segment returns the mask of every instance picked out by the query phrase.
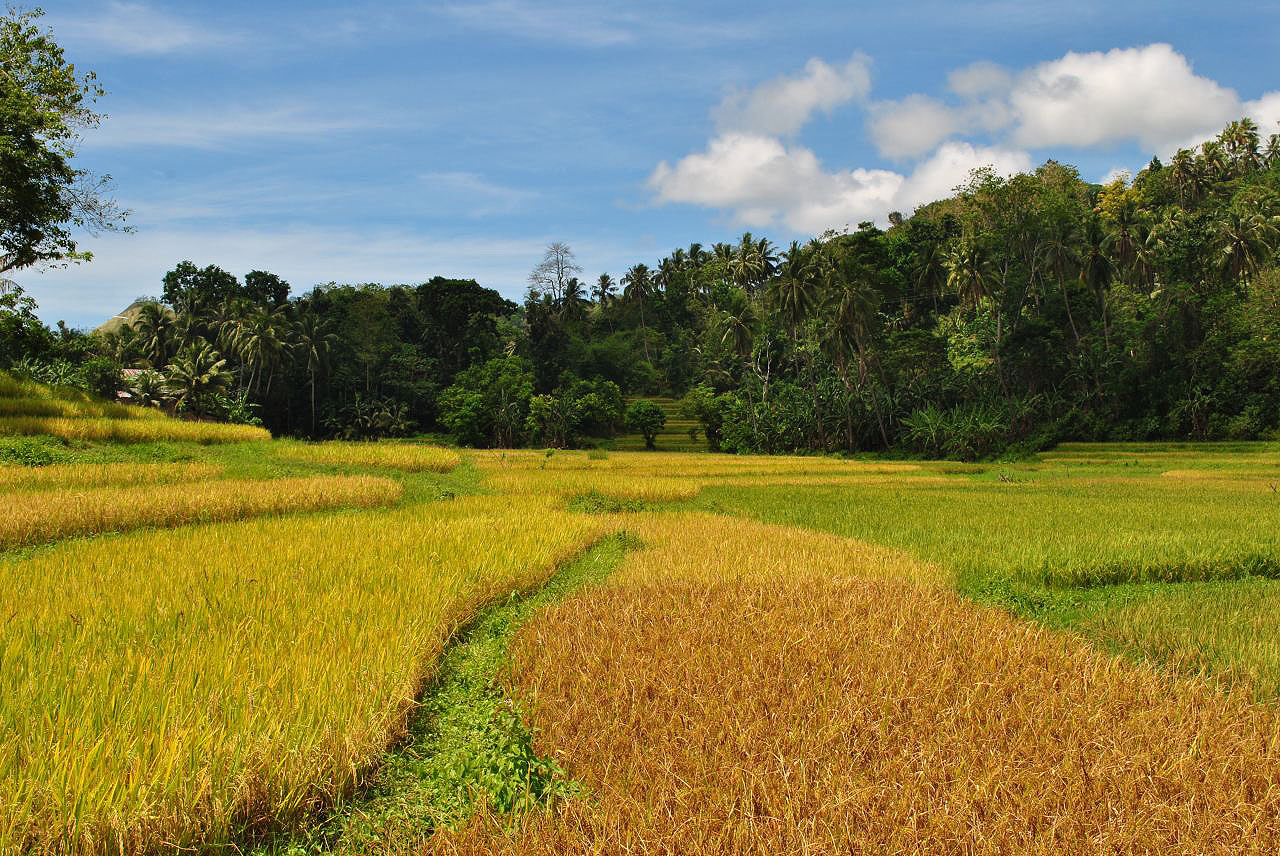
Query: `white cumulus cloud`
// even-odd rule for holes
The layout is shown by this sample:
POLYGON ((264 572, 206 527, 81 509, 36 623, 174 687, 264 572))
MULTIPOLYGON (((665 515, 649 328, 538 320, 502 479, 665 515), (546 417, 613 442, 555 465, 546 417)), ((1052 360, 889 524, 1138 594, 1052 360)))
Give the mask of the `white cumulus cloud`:
POLYGON ((673 164, 661 163, 650 176, 649 185, 659 202, 693 204, 730 211, 738 221, 755 228, 782 224, 795 232, 815 233, 871 220, 882 220, 893 210, 911 211, 918 205, 949 194, 973 169, 990 165, 1003 174, 1031 168, 1027 153, 954 142, 945 144, 908 174, 882 169, 826 170, 813 152, 803 146, 788 146, 777 139, 758 134, 728 133, 712 139, 705 151, 691 154, 673 164))
POLYGON ((952 107, 935 98, 917 94, 898 101, 879 102, 870 108, 869 129, 873 140, 881 154, 893 158, 914 158, 930 152, 946 139, 968 128, 969 120, 963 111, 952 107))
POLYGON ((870 60, 860 53, 854 55, 844 64, 834 66, 816 58, 810 59, 801 73, 793 76, 784 75, 765 82, 751 89, 731 93, 713 111, 713 117, 720 132, 747 132, 770 135, 787 135, 795 133, 818 111, 829 113, 837 107, 853 100, 865 99, 870 90, 870 60))
POLYGON ((1061 58, 1035 66, 1020 76, 1009 98, 1017 122, 1013 137, 1017 144, 1029 147, 1068 145, 1086 147, 1134 140, 1148 150, 1163 151, 1187 137, 1210 134, 1238 115, 1242 104, 1234 91, 1194 72, 1188 60, 1165 43, 1090 53, 1069 53, 1061 58))

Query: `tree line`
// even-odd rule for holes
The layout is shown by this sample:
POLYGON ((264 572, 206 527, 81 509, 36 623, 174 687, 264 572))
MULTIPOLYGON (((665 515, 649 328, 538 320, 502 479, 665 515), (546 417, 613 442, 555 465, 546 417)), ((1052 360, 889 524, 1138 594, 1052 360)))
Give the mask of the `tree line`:
POLYGON ((1280 141, 1241 119, 1214 140, 1101 186, 1083 180, 1073 168, 1051 161, 1030 173, 1005 177, 980 169, 953 195, 879 228, 870 223, 782 248, 748 233, 735 242, 677 249, 659 261, 587 281, 569 246, 554 243, 533 270, 521 304, 469 280, 434 279, 419 285, 323 285, 295 298, 281 278, 257 270, 240 279, 216 267, 181 263, 165 277, 159 299, 141 304, 131 325, 106 335, 48 331, 42 340, 6 309, 6 336, 25 343, 0 357, 38 374, 37 363, 110 386, 113 370, 138 367, 129 387, 133 398, 206 418, 257 419, 276 432, 313 437, 375 437, 430 430, 478 446, 581 445, 654 419, 627 412, 626 401, 652 395, 678 396, 713 448, 739 452, 900 452, 970 458, 1043 447, 1059 440, 1244 439, 1275 436, 1280 424, 1280 276, 1274 264, 1280 236, 1280 141))
POLYGON ((34 11, 9 10, 0 23, 0 277, 0 367, 52 383, 74 385, 197 418, 260 422, 281 435, 368 438, 435 430, 470 445, 582 445, 632 429, 652 440, 665 414, 637 398, 677 396, 712 448, 742 452, 893 452, 973 458, 1042 447, 1059 440, 1244 439, 1280 436, 1280 140, 1244 118, 1215 138, 1103 185, 1084 181, 1075 169, 1053 161, 1009 178, 981 169, 951 196, 887 220, 780 246, 750 233, 733 242, 691 245, 619 273, 586 277, 567 244, 553 244, 532 271, 523 301, 513 302, 472 280, 435 278, 413 285, 326 284, 296 296, 278 275, 180 263, 162 279, 160 294, 129 309, 125 324, 90 333, 41 324, 34 303, 11 278, 32 267, 89 261, 76 235, 127 227, 127 215, 110 198, 110 180, 75 166, 76 146, 102 119, 93 106, 104 91, 92 73, 78 73, 34 11))

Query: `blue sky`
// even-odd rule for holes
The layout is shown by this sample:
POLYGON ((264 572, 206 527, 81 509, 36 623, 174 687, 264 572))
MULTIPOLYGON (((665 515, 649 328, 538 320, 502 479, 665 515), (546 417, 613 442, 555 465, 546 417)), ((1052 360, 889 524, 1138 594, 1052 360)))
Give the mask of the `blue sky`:
POLYGON ((432 2, 157 2, 45 2, 46 21, 78 66, 95 70, 110 94, 99 103, 109 120, 86 136, 80 162, 115 179, 118 200, 133 211, 134 234, 84 237, 96 260, 64 270, 19 272, 15 278, 39 301, 42 318, 93 327, 139 295, 158 293, 162 274, 184 257, 242 274, 255 267, 280 273, 300 292, 320 282, 419 282, 433 275, 470 276, 515 298, 548 241, 572 245, 588 276, 659 258, 677 246, 733 239, 747 228, 781 242, 902 210, 944 194, 979 163, 1014 171, 1055 156, 1095 180, 1202 138, 1235 116, 1252 114, 1267 133, 1280 128, 1280 4, 1075 2, 710 3, 507 0, 432 2))

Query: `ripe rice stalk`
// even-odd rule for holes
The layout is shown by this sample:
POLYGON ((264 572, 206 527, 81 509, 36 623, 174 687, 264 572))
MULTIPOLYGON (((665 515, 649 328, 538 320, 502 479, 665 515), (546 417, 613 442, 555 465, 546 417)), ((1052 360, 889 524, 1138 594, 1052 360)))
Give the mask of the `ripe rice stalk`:
POLYGON ((511 824, 492 814, 432 841, 431 853, 655 853, 1273 853, 1280 844, 1280 718, 1274 708, 1116 657, 961 599, 942 586, 904 583, 898 561, 844 539, 793 533, 788 546, 765 547, 780 535, 776 527, 715 517, 638 515, 632 520, 647 548, 629 556, 607 584, 587 590, 532 620, 518 638, 513 690, 529 702, 539 753, 553 755, 591 794, 511 824))
POLYGON ((88 441, 126 443, 169 441, 186 441, 204 445, 253 441, 270 439, 270 432, 256 426, 184 421, 170 418, 151 418, 125 419, 105 417, 78 418, 74 417, 0 416, 0 435, 23 435, 46 434, 72 441, 88 441))
POLYGON ((247 827, 296 826, 355 785, 403 729, 407 713, 451 633, 494 598, 537 585, 608 529, 605 520, 566 513, 536 499, 474 497, 422 506, 154 530, 103 540, 67 542, 25 559, 0 562, 0 736, 0 852, 152 852, 241 841, 247 827))
POLYGON ((115 486, 137 484, 159 484, 183 481, 191 482, 215 478, 223 471, 222 464, 191 462, 187 463, 124 463, 56 465, 41 467, 0 467, 0 492, 16 489, 115 486))
POLYGON ((317 444, 281 444, 273 448, 274 454, 283 459, 335 466, 355 466, 384 468, 412 472, 452 472, 462 461, 457 451, 437 446, 405 443, 352 443, 331 441, 317 444))
POLYGON ((346 507, 371 507, 393 503, 401 497, 402 487, 393 480, 364 476, 325 476, 266 480, 222 480, 161 485, 153 484, 10 493, 0 493, 0 549, 47 542, 73 536, 113 532, 150 526, 171 527, 190 523, 240 519, 253 516, 346 507))

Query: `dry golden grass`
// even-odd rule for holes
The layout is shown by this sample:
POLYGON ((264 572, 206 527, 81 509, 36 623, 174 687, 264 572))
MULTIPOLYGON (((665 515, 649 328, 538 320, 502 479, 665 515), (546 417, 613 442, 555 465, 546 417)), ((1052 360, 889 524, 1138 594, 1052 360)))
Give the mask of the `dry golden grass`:
POLYGON ((183 481, 196 481, 215 478, 224 470, 221 464, 193 462, 189 463, 125 463, 57 465, 41 467, 0 467, 0 491, 30 488, 57 488, 141 484, 159 484, 183 481))
POLYGON ((452 853, 1273 853, 1280 844, 1280 727, 1275 709, 1100 654, 1077 640, 1050 633, 960 600, 943 586, 913 585, 897 577, 934 578, 904 556, 825 536, 810 536, 748 522, 689 515, 632 519, 649 548, 631 556, 610 583, 587 591, 535 618, 518 639, 515 683, 531 705, 539 743, 589 788, 589 798, 570 800, 550 814, 530 816, 510 834, 492 817, 438 837, 433 852, 452 853), (780 536, 790 545, 768 548, 780 536))
POLYGON ((266 821, 293 825, 352 785, 403 729, 407 712, 450 636, 478 607, 505 593, 540 584, 552 570, 602 534, 606 521, 554 510, 544 501, 483 497, 392 510, 217 524, 175 531, 147 531, 104 541, 64 543, 27 560, 0 563, 0 665, 0 851, 139 853, 214 848, 242 828, 266 821))
POLYGON ((286 459, 336 466, 357 466, 393 469, 411 472, 430 471, 444 473, 452 471, 462 462, 456 451, 442 447, 404 443, 348 443, 332 441, 318 444, 282 444, 272 449, 276 456, 286 459))
POLYGON ((232 520, 255 516, 346 507, 371 507, 393 503, 401 497, 402 487, 393 480, 366 476, 323 476, 266 480, 226 480, 160 485, 155 484, 0 494, 0 549, 39 543, 73 536, 113 532, 149 526, 169 527, 188 523, 232 520))
POLYGON ((129 443, 168 441, 183 441, 204 444, 243 442, 270 439, 270 433, 261 427, 202 422, 192 422, 166 418, 68 417, 42 416, 1 416, 0 421, 0 435, 27 435, 46 434, 73 441, 87 441, 129 443))

